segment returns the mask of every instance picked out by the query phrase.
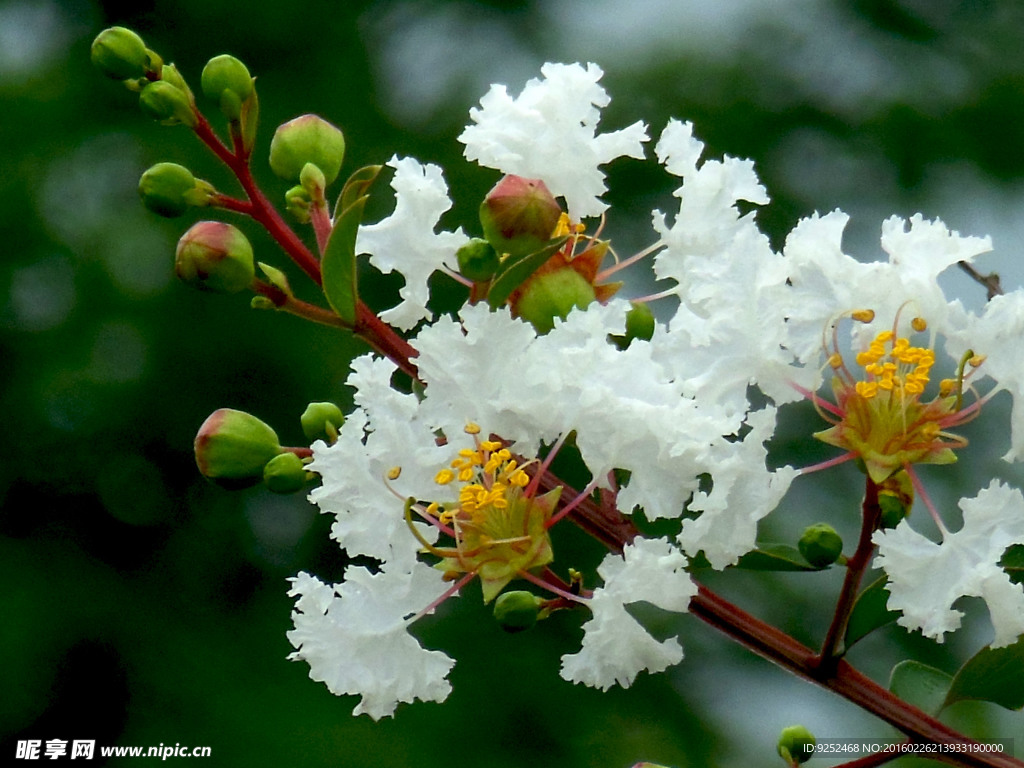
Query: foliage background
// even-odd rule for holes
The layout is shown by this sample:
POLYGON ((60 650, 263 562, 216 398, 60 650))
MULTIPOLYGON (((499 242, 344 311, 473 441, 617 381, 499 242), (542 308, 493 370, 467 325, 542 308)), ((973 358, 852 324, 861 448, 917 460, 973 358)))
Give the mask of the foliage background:
MULTIPOLYGON (((931 0, 719 0, 575 0, 230 2, 226 0, 9 0, 0 4, 0 243, 0 405, 5 435, 0 472, 0 753, 11 756, 15 738, 95 739, 99 745, 211 745, 210 766, 627 766, 641 758, 676 766, 775 764, 773 741, 780 727, 802 720, 822 738, 887 734, 869 718, 728 645, 696 621, 650 617, 661 633, 680 633, 689 656, 678 669, 605 694, 569 685, 557 678, 558 656, 578 647, 580 616, 559 616, 527 636, 504 636, 470 595, 424 623, 423 641, 458 658, 447 704, 403 706, 395 719, 376 724, 349 716, 355 699, 338 699, 307 679, 307 666, 286 662, 290 606, 285 579, 302 568, 337 579, 345 561, 327 539, 328 522, 300 499, 222 492, 199 479, 189 451, 195 430, 208 413, 222 405, 252 411, 274 425, 287 443, 302 440, 296 417, 311 399, 351 400, 342 382, 357 346, 335 333, 248 309, 245 299, 199 295, 171 281, 173 243, 187 225, 151 217, 138 204, 135 188, 140 171, 159 160, 175 160, 229 190, 228 179, 184 129, 161 128, 140 115, 131 95, 90 68, 87 47, 97 31, 113 23, 132 26, 195 84, 204 61, 221 52, 235 53, 259 77, 264 153, 274 124, 314 111, 345 128, 350 168, 404 154, 443 165, 458 202, 448 223, 465 223, 495 176, 462 163, 455 138, 489 82, 505 82, 516 93, 545 61, 597 61, 613 99, 603 124, 618 129, 642 117, 655 137, 670 115, 694 121, 711 154, 753 158, 775 202, 759 216, 779 244, 798 217, 839 206, 853 215, 847 250, 875 258, 881 218, 920 211, 966 233, 994 235, 994 263, 1011 289, 1022 282, 1018 253, 1024 173, 1024 62, 1018 54, 1024 13, 1016 2, 931 0)), ((833 575, 769 580, 738 574, 719 581, 726 594, 812 643, 820 636, 837 583, 833 575)), ((646 243, 651 208, 669 206, 673 181, 652 165, 624 162, 611 169, 612 236, 623 254, 646 243)), ((859 478, 849 469, 807 480, 767 533, 793 541, 804 524, 823 518, 853 537, 859 478)), ((892 628, 865 642, 853 658, 880 679, 906 653, 922 654, 947 671, 988 640, 983 626, 940 647, 892 628)), ((1021 472, 996 461, 1006 446, 980 425, 970 435, 977 445, 953 471, 928 477, 941 503, 974 493, 994 473, 1020 484, 1021 472)), ((805 464, 827 454, 806 443, 814 412, 794 406, 791 425, 776 441, 777 460, 805 464)), ((1021 737, 1021 718, 962 704, 955 714, 979 737, 1021 737)), ((571 534, 559 546, 586 567, 597 562, 601 552, 571 534)), ((285 191, 257 152, 257 174, 277 195, 285 191)), ((268 242, 249 229, 261 259, 277 258, 268 242)), ((958 280, 969 302, 983 301, 982 289, 958 280)), ((388 194, 379 194, 370 218, 386 214, 388 194)), ((396 283, 367 276, 385 297, 396 283)), ((990 409, 991 425, 1006 415, 1002 403, 990 409)))

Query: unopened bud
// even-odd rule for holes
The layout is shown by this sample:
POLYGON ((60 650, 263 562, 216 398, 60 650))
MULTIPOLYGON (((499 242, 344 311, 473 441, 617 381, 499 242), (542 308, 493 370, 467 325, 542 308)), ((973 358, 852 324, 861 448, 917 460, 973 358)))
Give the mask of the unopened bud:
POLYGON ((212 221, 204 221, 196 224, 184 234, 178 243, 176 251, 175 272, 180 279, 203 289, 224 293, 235 293, 251 286, 255 275, 255 267, 252 247, 242 232, 230 224, 212 221))
POLYGON ((240 488, 250 486, 262 480, 265 465, 282 451, 277 436, 271 427, 248 413, 231 409, 219 409, 209 416, 200 428, 194 441, 195 459, 201 475, 226 488, 240 488))
POLYGON ((91 46, 90 55, 92 63, 107 76, 119 80, 135 79, 145 77, 147 73, 158 72, 162 64, 158 56, 146 47, 141 37, 133 31, 124 27, 116 26, 104 30, 95 38, 91 46))
POLYGON ((878 500, 880 511, 880 527, 885 529, 894 528, 902 520, 909 515, 914 501, 915 494, 912 481, 908 473, 904 470, 900 470, 892 475, 880 484, 878 490, 878 500))
POLYGON ((542 180, 507 175, 488 194, 480 208, 480 218, 484 236, 498 253, 507 253, 513 256, 521 256, 537 251, 551 239, 562 213, 561 208, 542 180))
POLYGON ((332 445, 337 439, 338 433, 344 422, 344 415, 338 406, 330 402, 315 402, 309 404, 301 415, 300 420, 304 435, 310 443, 320 440, 332 445))
POLYGON ((191 206, 206 206, 215 191, 207 182, 195 178, 189 169, 177 164, 165 162, 156 164, 142 174, 139 184, 139 193, 146 208, 162 216, 172 218, 180 216, 191 206))
POLYGON ((167 80, 162 79, 147 84, 140 94, 140 106, 145 113, 167 125, 185 124, 190 127, 195 127, 198 122, 189 97, 178 87, 167 80))
POLYGON ((795 725, 783 729, 780 734, 777 746, 778 753, 789 765, 794 766, 807 761, 813 756, 816 746, 816 739, 807 728, 801 725, 795 725))
POLYGON ((459 249, 456 254, 460 273, 464 277, 474 282, 485 282, 491 279, 496 272, 500 263, 499 256, 493 247, 485 240, 475 237, 459 249))
POLYGON ((272 140, 270 150, 270 165, 276 175, 290 181, 298 180, 305 165, 310 162, 321 171, 327 184, 333 182, 339 174, 345 152, 345 140, 341 130, 316 115, 306 114, 279 126, 272 140))
POLYGON ((245 65, 238 58, 225 54, 215 57, 206 64, 201 75, 201 89, 207 98, 217 103, 221 111, 229 120, 236 121, 240 118, 242 105, 254 92, 254 81, 245 65))
POLYGON ((836 531, 829 524, 819 523, 806 528, 798 543, 798 548, 802 556, 813 566, 817 568, 824 568, 836 562, 842 553, 843 541, 836 531))
POLYGON ((309 222, 311 218, 310 209, 312 201, 308 192, 302 185, 296 185, 288 190, 285 194, 285 202, 286 210, 300 223, 304 224, 309 222))
POLYGON ((498 623, 506 632, 513 633, 523 631, 532 627, 536 624, 543 600, 527 591, 512 591, 500 594, 494 604, 493 614, 498 623))
POLYGON ((300 491, 306 484, 310 477, 310 473, 306 470, 302 460, 295 453, 285 452, 275 456, 266 463, 263 469, 263 480, 268 489, 275 493, 285 494, 300 491))

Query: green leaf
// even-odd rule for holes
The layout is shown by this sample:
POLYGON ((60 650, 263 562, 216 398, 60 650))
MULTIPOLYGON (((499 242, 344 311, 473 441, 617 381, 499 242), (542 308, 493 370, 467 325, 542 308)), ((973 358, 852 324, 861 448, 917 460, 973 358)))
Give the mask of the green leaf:
POLYGON ((795 547, 784 544, 761 544, 755 549, 742 556, 735 567, 746 570, 761 571, 816 571, 821 570, 809 564, 795 547))
POLYGON ((1007 573, 1011 581, 1016 584, 1020 583, 1024 583, 1024 545, 1020 544, 1014 544, 1007 548, 999 564, 1007 573))
POLYGON ((257 262, 258 266, 268 279, 271 284, 279 289, 290 299, 294 298, 287 276, 280 270, 263 262, 257 262))
POLYGON ((1024 636, 1011 646, 995 649, 986 647, 966 662, 956 674, 945 701, 945 706, 961 700, 974 699, 992 702, 1011 710, 1018 710, 1024 707, 1024 636))
POLYGON ((382 169, 382 165, 371 165, 360 168, 349 177, 342 190, 336 203, 334 214, 336 218, 350 208, 361 198, 365 196, 382 169))
POLYGON ((503 305, 513 291, 521 285, 556 252, 566 243, 567 237, 561 237, 554 240, 538 251, 519 257, 506 257, 501 263, 488 293, 488 303, 493 309, 503 305))
POLYGON ((945 706, 947 694, 954 679, 945 672, 913 660, 899 662, 893 669, 890 677, 889 690, 904 701, 917 707, 928 714, 935 715, 945 706))
POLYGON ((887 608, 889 593, 886 587, 886 576, 881 576, 860 593, 855 602, 849 617, 845 633, 844 645, 848 648, 872 631, 895 621, 900 614, 887 608))
POLYGON ((358 228, 368 196, 362 196, 356 200, 337 217, 322 258, 321 268, 324 293, 329 304, 342 319, 351 325, 355 325, 358 297, 355 244, 358 228))

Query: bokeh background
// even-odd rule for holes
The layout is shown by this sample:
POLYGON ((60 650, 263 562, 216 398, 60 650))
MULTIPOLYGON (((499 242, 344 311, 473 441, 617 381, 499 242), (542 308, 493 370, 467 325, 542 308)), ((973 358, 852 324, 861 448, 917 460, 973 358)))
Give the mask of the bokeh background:
MULTIPOLYGON (((195 429, 217 407, 248 409, 276 427, 286 444, 302 440, 297 417, 309 400, 352 401, 343 381, 358 344, 337 333, 248 308, 245 298, 201 295, 172 280, 173 243, 195 217, 169 222, 147 213, 136 199, 137 176, 153 162, 173 159, 230 191, 229 179, 185 129, 159 127, 140 114, 134 96, 90 68, 88 45, 100 28, 117 23, 135 28, 195 85, 205 60, 224 51, 242 58, 258 78, 263 128, 255 172, 274 196, 286 189, 266 167, 265 153, 275 124, 314 111, 344 128, 349 146, 347 169, 405 154, 443 165, 457 202, 445 224, 468 223, 495 174, 463 163, 456 137, 490 82, 504 82, 516 93, 545 61, 597 61, 613 99, 602 124, 612 130, 643 118, 656 136, 670 116, 693 119, 711 154, 753 158, 774 202, 758 216, 778 246, 799 216, 840 207, 853 215, 846 250, 876 259, 881 219, 920 211, 968 234, 993 234, 996 251, 981 267, 998 270, 1010 289, 1022 283, 1019 242, 1024 225, 1024 7, 1010 0, 632 0, 577 0, 229 2, 225 0, 6 0, 0 3, 0 420, 0 763, 12 759, 16 738, 95 739, 99 745, 211 745, 213 766, 575 766, 620 768, 645 759, 673 766, 776 765, 774 739, 781 727, 801 721, 822 737, 874 737, 890 733, 867 716, 735 648, 694 619, 648 615, 656 633, 681 635, 688 657, 677 669, 605 694, 558 679, 558 656, 578 648, 582 615, 560 615, 524 636, 505 636, 471 593, 422 623, 421 639, 458 659, 448 703, 405 706, 381 724, 349 715, 357 699, 334 697, 288 656, 288 577, 302 568, 336 580, 346 561, 326 536, 330 524, 301 498, 219 490, 198 477, 190 451, 195 429)), ((740 573, 712 580, 729 597, 814 644, 826 625, 837 574, 767 578, 740 573)), ((673 181, 652 164, 624 161, 610 168, 611 237, 622 254, 649 243, 651 208, 668 209, 673 181)), ((1006 403, 999 399, 967 434, 975 443, 956 468, 925 473, 938 501, 955 518, 955 498, 975 493, 993 474, 1020 484, 1022 472, 997 460, 1006 448, 1006 403)), ((794 541, 803 525, 823 518, 854 537, 859 480, 853 468, 804 479, 764 531, 767 538, 794 541)), ((968 605, 977 626, 940 647, 890 626, 855 648, 852 659, 882 681, 895 661, 913 654, 949 671, 990 638, 984 612, 968 605)), ((817 423, 811 410, 794 405, 773 447, 777 461, 807 464, 829 454, 806 439, 817 423)), ((952 717, 979 738, 1023 738, 1021 715, 959 704, 952 717)), ((600 561, 597 546, 569 533, 557 545, 585 569, 600 561)), ((371 301, 387 301, 397 283, 365 274, 371 301)), ((949 285, 977 307, 984 290, 955 274, 949 285)), ((249 227, 259 258, 284 266, 268 240, 249 227)), ((390 195, 382 182, 369 217, 387 215, 390 195)))

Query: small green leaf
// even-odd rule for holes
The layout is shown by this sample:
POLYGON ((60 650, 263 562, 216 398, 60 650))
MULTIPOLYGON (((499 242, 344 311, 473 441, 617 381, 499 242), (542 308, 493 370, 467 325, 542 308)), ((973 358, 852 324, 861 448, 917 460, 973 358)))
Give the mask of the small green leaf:
POLYGON ((889 690, 904 701, 917 707, 928 714, 937 715, 945 705, 947 694, 953 681, 951 676, 940 670, 913 660, 908 660, 899 663, 893 668, 889 683, 889 690))
POLYGON ((365 196, 382 169, 382 165, 371 165, 360 168, 351 175, 346 182, 340 194, 336 204, 334 213, 335 217, 346 211, 360 198, 365 196))
POLYGON ((501 306, 515 290, 520 286, 556 252, 566 243, 567 237, 559 237, 538 251, 519 257, 507 257, 501 262, 488 294, 488 303, 493 309, 501 306))
POLYGON ((1011 710, 1018 710, 1024 707, 1024 636, 1012 645, 996 649, 986 647, 965 663, 956 674, 945 700, 947 706, 957 701, 971 699, 989 701, 1011 710))
POLYGON ((849 617, 845 634, 845 646, 848 648, 872 631, 895 621, 900 613, 887 609, 887 602, 890 594, 886 588, 886 576, 881 576, 860 593, 855 602, 849 617))
POLYGON ((351 325, 355 325, 358 297, 355 244, 358 228, 368 196, 363 196, 344 209, 341 215, 337 217, 322 258, 321 267, 324 292, 329 304, 342 319, 351 325))
POLYGON ((241 129, 243 141, 243 146, 246 152, 251 152, 255 144, 259 113, 259 103, 257 93, 253 88, 252 94, 241 104, 241 129))
POLYGON ((821 570, 809 564, 795 547, 784 544, 761 544, 755 549, 742 556, 735 567, 746 570, 761 571, 814 571, 821 570))
POLYGON ((262 262, 257 262, 258 266, 268 279, 271 284, 279 289, 290 299, 294 298, 287 276, 280 270, 272 266, 262 262))
POLYGON ((1011 581, 1016 584, 1024 583, 1024 545, 1020 544, 1014 544, 1007 548, 999 564, 1007 573, 1011 581))

